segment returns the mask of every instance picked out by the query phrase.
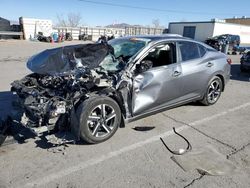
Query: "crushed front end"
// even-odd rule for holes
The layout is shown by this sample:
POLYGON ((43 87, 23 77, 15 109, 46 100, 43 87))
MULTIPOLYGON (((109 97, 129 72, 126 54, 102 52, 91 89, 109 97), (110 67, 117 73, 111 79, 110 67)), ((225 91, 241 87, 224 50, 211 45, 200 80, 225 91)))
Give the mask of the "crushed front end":
POLYGON ((103 87, 111 87, 113 82, 112 77, 108 75, 105 71, 98 70, 94 68, 109 54, 109 47, 102 45, 97 45, 93 44, 89 45, 73 46, 65 48, 60 48, 46 51, 39 54, 29 60, 27 64, 29 68, 33 73, 24 77, 23 79, 14 81, 11 85, 11 91, 17 94, 19 99, 19 103, 24 112, 22 119, 23 124, 34 132, 38 134, 42 132, 64 127, 65 129, 69 125, 71 109, 76 105, 79 100, 83 100, 89 97, 89 95, 103 87), (92 64, 90 66, 89 64, 91 60, 92 64))
MULTIPOLYGON (((68 116, 71 109, 79 99, 83 100, 83 99, 88 97, 88 94, 92 92, 94 88, 100 84, 100 79, 93 76, 91 72, 88 73, 79 71, 77 76, 72 74, 65 76, 59 76, 41 75, 34 73, 27 76, 20 80, 13 82, 11 90, 17 94, 19 98, 20 104, 25 112, 23 118, 27 120, 25 125, 30 128, 33 128, 45 126, 50 130, 54 129, 59 118, 63 116, 65 117, 68 116)), ((105 83, 109 84, 109 80, 107 78, 105 83)))

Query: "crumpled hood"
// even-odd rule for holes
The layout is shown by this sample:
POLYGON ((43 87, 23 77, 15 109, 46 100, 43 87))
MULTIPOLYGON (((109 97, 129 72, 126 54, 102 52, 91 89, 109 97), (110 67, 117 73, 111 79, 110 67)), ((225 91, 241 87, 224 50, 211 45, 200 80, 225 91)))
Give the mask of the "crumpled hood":
POLYGON ((113 47, 107 44, 79 44, 81 45, 76 45, 61 47, 53 49, 48 49, 37 54, 31 57, 27 62, 27 66, 32 72, 40 74, 51 75, 55 75, 64 74, 80 67, 82 68, 86 68, 90 69, 97 68, 99 65, 109 53, 114 53, 113 47))

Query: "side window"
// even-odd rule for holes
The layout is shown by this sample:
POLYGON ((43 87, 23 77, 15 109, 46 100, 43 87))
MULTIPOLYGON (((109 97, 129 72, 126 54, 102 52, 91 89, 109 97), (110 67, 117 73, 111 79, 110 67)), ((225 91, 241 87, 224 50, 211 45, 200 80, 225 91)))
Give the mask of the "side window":
POLYGON ((182 61, 186 61, 194 59, 200 58, 200 53, 199 48, 197 43, 190 42, 184 41, 178 43, 179 45, 180 53, 182 60, 182 61))
POLYGON ((176 44, 174 43, 166 43, 157 46, 151 49, 147 56, 142 60, 145 61, 151 61, 153 66, 153 67, 157 67, 171 64, 176 63, 176 44))
POLYGON ((206 53, 206 48, 203 46, 199 44, 198 45, 199 49, 200 57, 203 57, 206 53))
POLYGON ((176 63, 177 62, 176 51, 176 43, 172 42, 168 42, 168 43, 161 44, 154 47, 150 49, 146 56, 139 62, 141 63, 136 64, 134 71, 136 74, 142 73, 154 67, 159 67, 176 63))

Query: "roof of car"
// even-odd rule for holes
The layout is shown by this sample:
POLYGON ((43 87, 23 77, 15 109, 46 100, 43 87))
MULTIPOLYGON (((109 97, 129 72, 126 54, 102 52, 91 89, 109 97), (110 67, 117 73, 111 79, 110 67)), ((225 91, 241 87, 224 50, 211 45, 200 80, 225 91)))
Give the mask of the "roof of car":
MULTIPOLYGON (((184 37, 180 35, 176 34, 164 34, 160 35, 139 35, 129 36, 121 37, 121 39, 133 39, 131 38, 137 39, 135 38, 141 39, 139 38, 144 39, 149 39, 151 44, 151 42, 153 42, 162 41, 160 40, 169 39, 182 39, 186 41, 192 41, 202 45, 207 48, 212 49, 213 49, 213 48, 206 44, 202 42, 194 40, 190 38, 184 37)), ((117 39, 119 39, 118 37, 117 39)), ((114 40, 116 40, 115 38, 114 40)))
POLYGON ((187 38, 180 36, 182 35, 174 34, 164 34, 160 35, 143 35, 127 36, 123 38, 143 38, 150 39, 152 41, 156 41, 164 39, 183 38, 187 39, 187 38))

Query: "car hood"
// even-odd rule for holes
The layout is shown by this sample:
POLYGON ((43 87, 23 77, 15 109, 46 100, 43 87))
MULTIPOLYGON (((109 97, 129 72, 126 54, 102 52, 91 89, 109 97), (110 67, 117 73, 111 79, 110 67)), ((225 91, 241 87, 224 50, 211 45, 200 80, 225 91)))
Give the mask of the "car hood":
POLYGON ((57 75, 66 74, 79 68, 84 69, 93 69, 98 67, 99 65, 109 53, 113 53, 114 51, 111 45, 105 44, 80 44, 78 45, 66 46, 52 49, 48 49, 37 54, 31 57, 27 62, 27 66, 32 72, 40 74, 49 75, 57 75))

